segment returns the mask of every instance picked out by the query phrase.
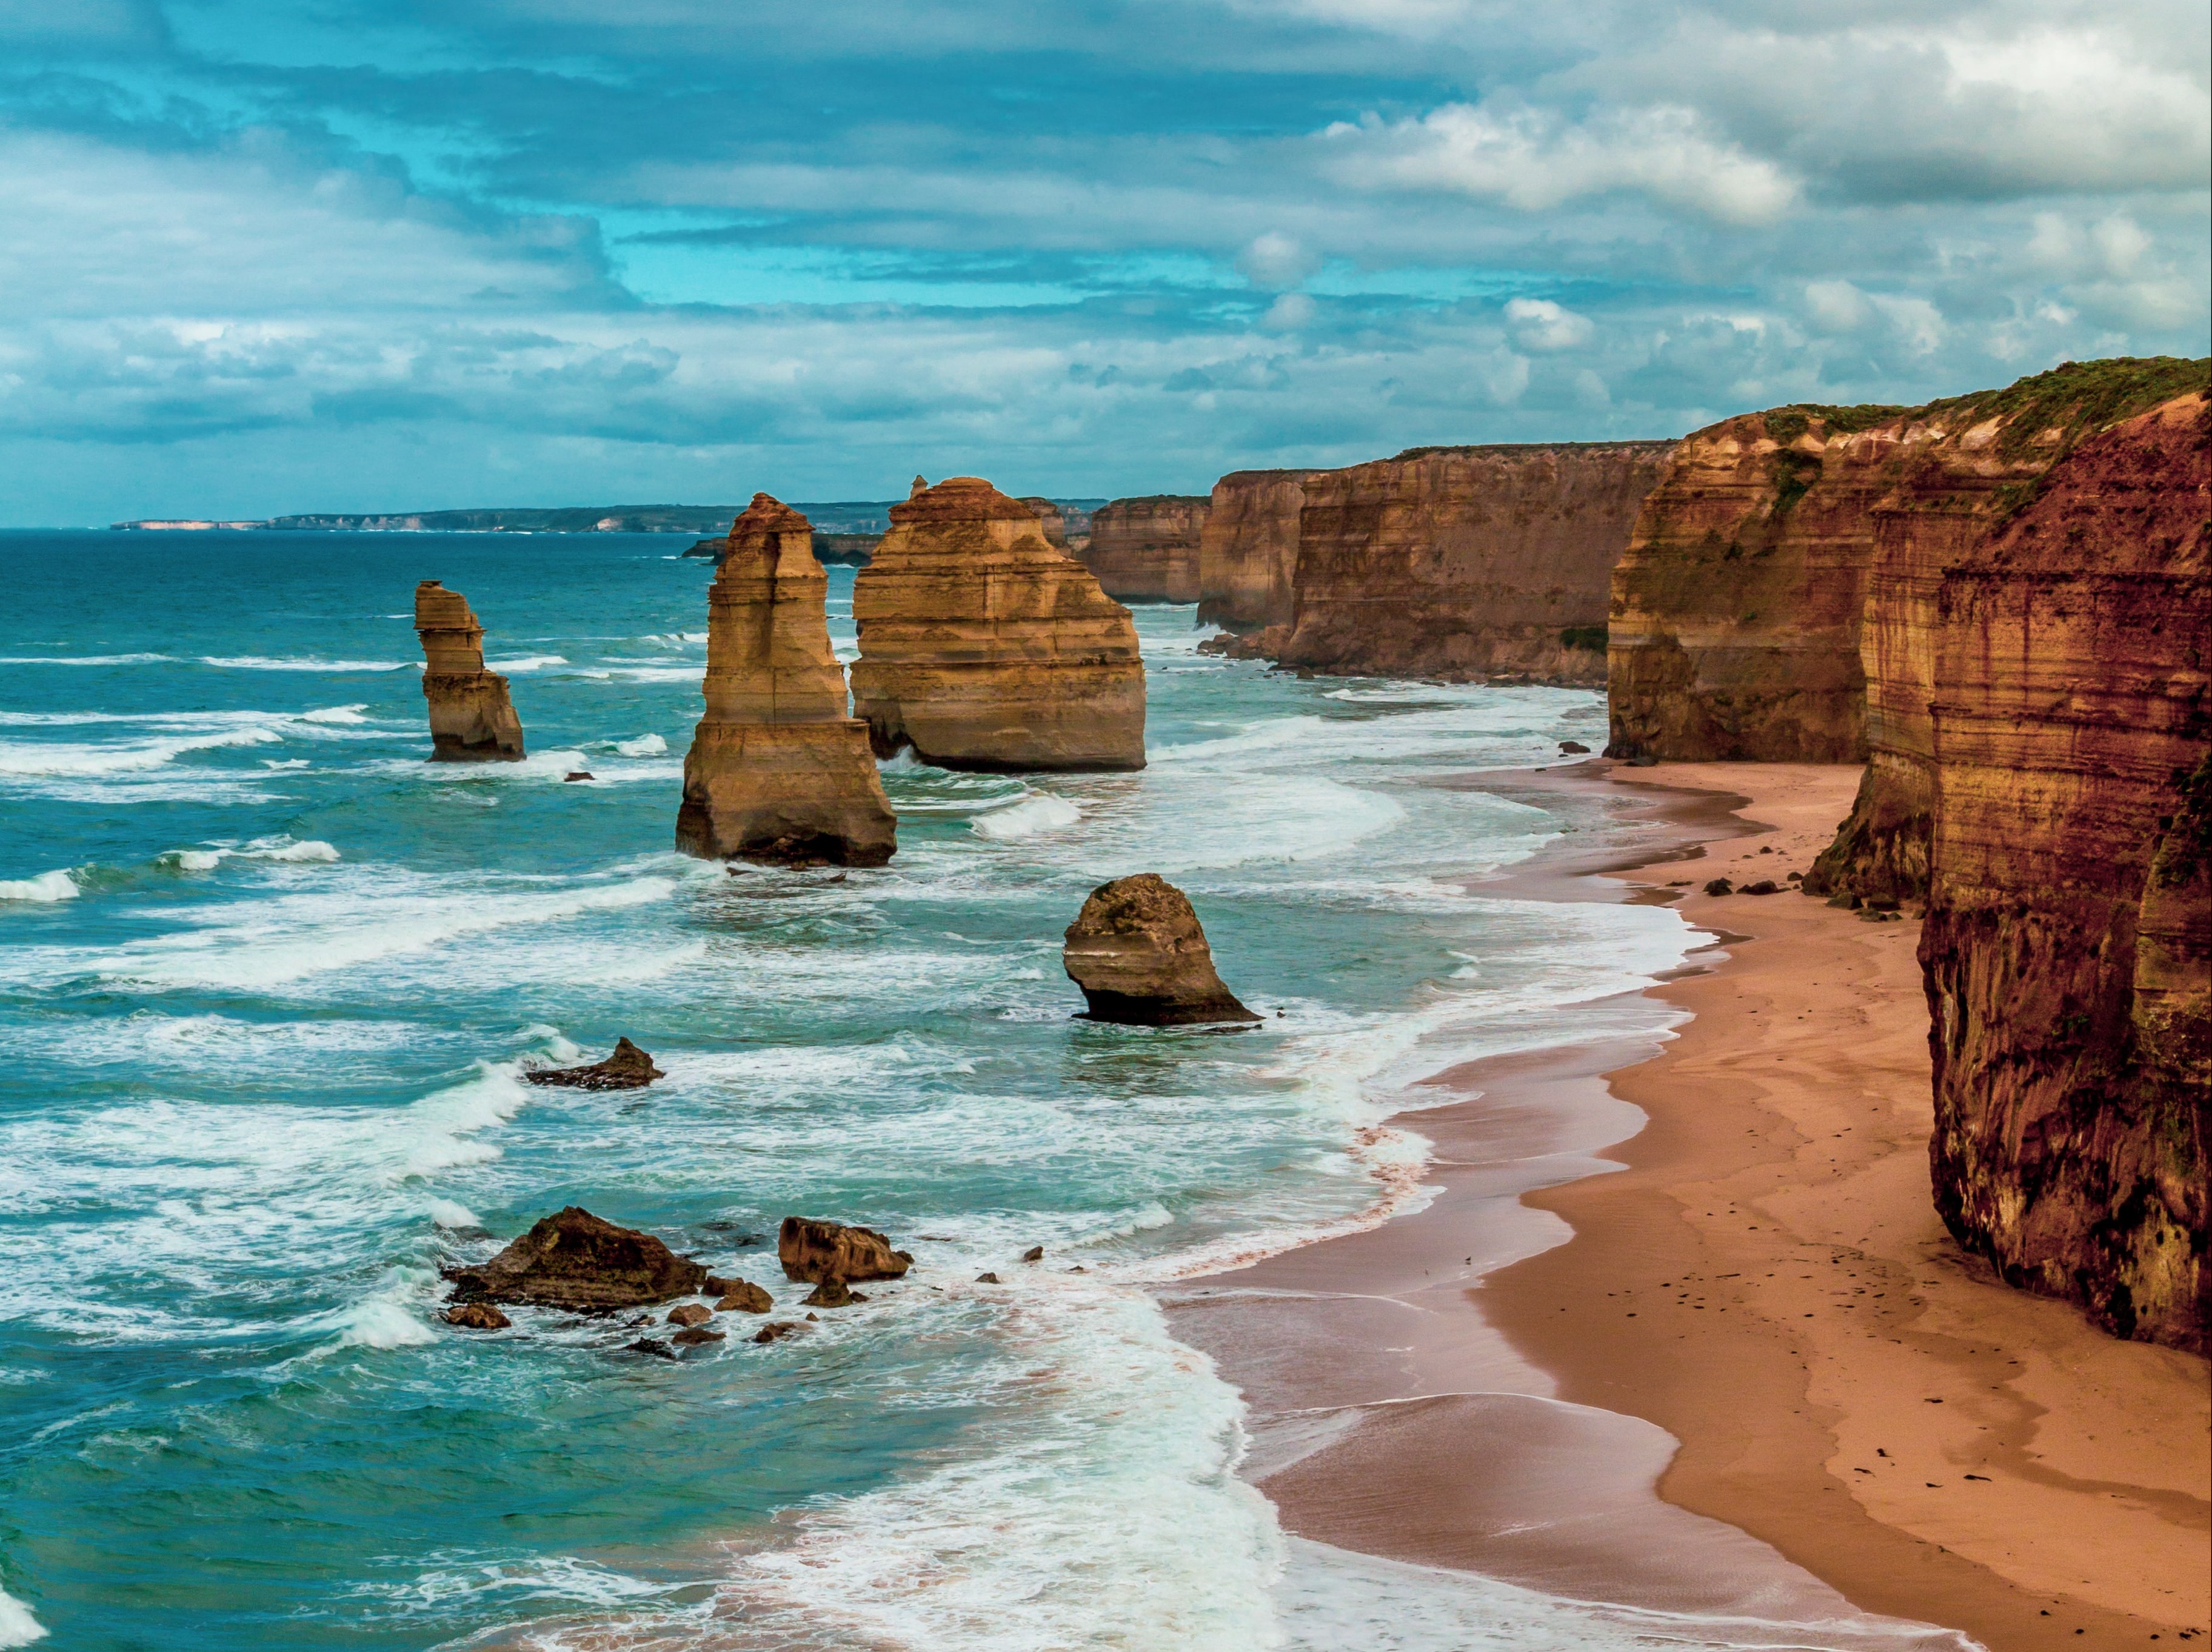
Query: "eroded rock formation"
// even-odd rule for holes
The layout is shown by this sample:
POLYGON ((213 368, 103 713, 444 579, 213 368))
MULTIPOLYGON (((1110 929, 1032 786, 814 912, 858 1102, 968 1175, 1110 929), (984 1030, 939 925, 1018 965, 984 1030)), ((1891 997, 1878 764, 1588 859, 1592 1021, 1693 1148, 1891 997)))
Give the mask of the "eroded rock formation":
POLYGON ((1089 1019, 1127 1024, 1164 1025, 1257 1022, 1261 1019, 1240 1002, 1218 977, 1201 926, 1186 896, 1154 873, 1144 873, 1110 881, 1094 890, 1065 935, 1064 968, 1085 994, 1089 1019))
POLYGON ((1018 501, 1034 513, 1048 542, 1064 552, 1069 548, 1066 519, 1060 506, 1048 498, 1042 496, 1022 496, 1018 501))
POLYGON ((509 1302, 585 1310, 647 1305, 699 1291, 708 1276, 705 1267, 673 1254, 660 1240, 648 1234, 617 1226, 573 1206, 541 1220, 483 1265, 447 1271, 455 1303, 509 1302))
POLYGON ((893 1248, 886 1236, 875 1230, 826 1220, 787 1217, 781 1223, 779 1233, 779 1260, 787 1279, 817 1283, 902 1278, 913 1264, 910 1254, 893 1248))
POLYGON ((1206 496, 1153 495, 1115 500, 1091 513, 1089 543, 1080 556, 1108 596, 1122 602, 1193 603, 1199 600, 1200 543, 1211 502, 1206 496))
POLYGON ((1937 1206, 1954 1233, 2017 1285, 2079 1301, 2113 1332, 2203 1351, 2212 1323, 2205 1149, 2212 1100, 2212 1030, 2205 1008, 2212 943, 2212 884, 2207 878, 2212 647, 2212 422, 2197 393, 2084 439, 2045 478, 2035 501, 1941 573, 1923 624, 1933 826, 1921 954, 1933 1018, 1936 1122, 1930 1151, 1937 1206))
POLYGON ((1219 479, 1212 489, 1200 536, 1199 620, 1238 634, 1256 633, 1272 627, 1288 627, 1295 616, 1300 525, 1308 471, 1274 470, 1233 472, 1219 479))
POLYGON ((848 714, 845 674, 832 653, 825 619, 826 576, 811 553, 808 519, 763 493, 734 522, 710 592, 705 711, 685 761, 684 793, 677 828, 677 847, 698 856, 801 864, 881 865, 896 851, 896 823, 873 760, 866 725, 848 714))
POLYGON ((997 771, 1135 769, 1144 767, 1145 681, 1130 613, 1106 597, 1088 569, 1048 544, 1032 510, 977 477, 955 477, 917 491, 890 511, 892 526, 855 582, 854 610, 862 654, 851 671, 854 712, 866 721, 878 755, 910 746, 922 760, 948 768, 997 771))
POLYGON ((608 1058, 601 1062, 564 1068, 526 1068, 521 1076, 532 1084, 600 1090, 628 1090, 644 1087, 666 1075, 654 1065, 651 1056, 623 1036, 608 1058))
POLYGON ((1666 441, 1414 449, 1388 460, 1308 474, 1303 482, 1291 632, 1275 653, 1281 665, 1326 671, 1601 685, 1604 681, 1610 579, 1642 506, 1674 445, 1666 441))
POLYGON ((482 646, 483 629, 461 593, 446 589, 438 580, 424 580, 417 585, 415 601, 415 625, 425 652, 426 667, 422 683, 434 744, 431 761, 517 761, 526 756, 524 733, 510 699, 507 677, 485 670, 482 646))

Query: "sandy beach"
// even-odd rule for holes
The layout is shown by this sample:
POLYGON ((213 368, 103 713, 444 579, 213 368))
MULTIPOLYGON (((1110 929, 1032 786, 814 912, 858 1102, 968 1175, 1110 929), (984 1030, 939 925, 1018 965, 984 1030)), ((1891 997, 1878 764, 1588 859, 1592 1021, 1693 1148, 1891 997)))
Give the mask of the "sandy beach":
POLYGON ((1681 1014, 1671 1040, 1618 1004, 1589 1007, 1590 1037, 1574 1048, 1461 1066, 1430 1081, 1462 1098, 1400 1119, 1434 1143, 1429 1204, 1385 1225, 1185 1285, 1168 1298, 1179 1335, 1206 1349, 1248 1395, 1255 1444, 1246 1468, 1300 1536, 1401 1560, 1471 1570, 1563 1594, 1662 1612, 1764 1618, 1805 1626, 1806 1645, 1908 1644, 1904 1620, 1961 1631, 1994 1649, 2141 1646, 2207 1631, 2208 1381, 2203 1359, 2106 1338, 2067 1306, 2011 1291, 1956 1248, 1931 1211, 1925 1153, 1930 1110, 1926 1024, 1911 919, 1879 922, 1798 896, 1705 897, 1698 886, 1717 874, 1746 882, 1803 870, 1850 805, 1856 768, 1727 764, 1612 769, 1470 780, 1488 791, 1601 787, 1655 825, 1641 872, 1558 852, 1501 881, 1516 896, 1672 901, 1718 943, 1651 994, 1681 1014))

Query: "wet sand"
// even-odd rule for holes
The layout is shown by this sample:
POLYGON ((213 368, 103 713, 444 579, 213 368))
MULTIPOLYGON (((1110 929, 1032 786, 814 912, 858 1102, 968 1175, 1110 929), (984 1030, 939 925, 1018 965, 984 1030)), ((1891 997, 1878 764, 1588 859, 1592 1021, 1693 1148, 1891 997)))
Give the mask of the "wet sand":
POLYGON ((1654 817, 1640 878, 1598 880, 1601 858, 1554 852, 1492 887, 1531 898, 1671 899, 1725 946, 1650 995, 1690 1016, 1670 1043, 1650 1033, 1650 1003, 1589 1006, 1589 1041, 1576 1048, 1464 1065, 1431 1082, 1466 1099, 1400 1119, 1435 1143, 1431 1204, 1382 1226, 1182 1286, 1166 1297, 1179 1335, 1211 1352, 1249 1400, 1255 1444, 1246 1469, 1302 1537, 1392 1558, 1478 1571, 1567 1596, 1721 1619, 1744 1615, 1807 1625, 1804 1644, 1911 1644, 1902 1619, 1964 1631, 1993 1649, 2145 1646, 2202 1632, 2208 1619, 2207 1376, 2203 1360, 2103 1337, 2070 1309, 2004 1289, 1957 1250, 1933 1215, 1927 1193, 1928 1061, 1913 921, 1872 923, 1794 894, 1713 899, 1658 884, 1802 871, 1850 805, 1856 769, 1711 764, 1613 772, 1587 768, 1467 782, 1495 792, 1597 787, 1654 817))

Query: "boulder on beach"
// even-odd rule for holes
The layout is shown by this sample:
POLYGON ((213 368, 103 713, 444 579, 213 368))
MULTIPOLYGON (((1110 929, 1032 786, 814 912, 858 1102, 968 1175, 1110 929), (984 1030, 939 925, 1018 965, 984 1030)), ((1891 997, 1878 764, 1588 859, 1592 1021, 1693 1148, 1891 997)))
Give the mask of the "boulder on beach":
POLYGON ((541 1220, 485 1264, 447 1271, 456 1303, 512 1302, 587 1311, 647 1305, 698 1292, 708 1275, 705 1267, 672 1253, 664 1242, 649 1234, 618 1226, 572 1206, 541 1220))
POLYGON ((1062 962, 1068 975, 1083 990, 1092 1020, 1135 1025, 1176 1025, 1261 1021, 1224 984, 1215 969, 1207 941, 1188 899, 1155 873, 1140 873, 1097 886, 1066 932, 1062 962))
POLYGON ((601 1062, 565 1068, 526 1069, 521 1077, 532 1084, 571 1087, 596 1090, 627 1090, 643 1087, 666 1075, 654 1065, 650 1055, 623 1036, 610 1057, 601 1062))
POLYGON ((910 1254, 893 1248, 885 1236, 872 1230, 820 1219, 786 1217, 779 1233, 779 1258, 787 1279, 819 1284, 829 1279, 842 1282, 903 1277, 914 1261, 910 1254))
POLYGON ((482 647, 483 630, 462 593, 445 589, 438 580, 421 580, 416 591, 415 626, 425 652, 426 664, 422 686, 427 702, 434 749, 430 761, 519 761, 526 756, 523 731, 510 699, 507 677, 485 669, 482 647))

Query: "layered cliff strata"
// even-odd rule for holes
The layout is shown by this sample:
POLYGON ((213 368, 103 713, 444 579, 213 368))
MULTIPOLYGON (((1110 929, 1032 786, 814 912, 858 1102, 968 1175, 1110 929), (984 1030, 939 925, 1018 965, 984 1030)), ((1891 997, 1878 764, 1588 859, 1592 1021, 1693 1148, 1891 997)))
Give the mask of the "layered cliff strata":
POLYGON ((1141 873, 1097 885, 1064 934, 1063 968, 1085 994, 1088 1019, 1126 1024, 1156 1026, 1256 1023, 1261 1020, 1235 997, 1218 975, 1201 926, 1187 896, 1155 873, 1141 873))
POLYGON ((1324 671, 1602 684, 1609 580, 1638 512, 1674 445, 1667 441, 1416 448, 1393 459, 1304 477, 1290 632, 1276 653, 1281 665, 1324 671))
POLYGON ((485 669, 482 648, 483 629, 461 593, 444 588, 441 581, 427 579, 417 585, 415 604, 415 625, 427 656, 422 689, 426 699, 434 747, 431 761, 517 761, 526 756, 523 730, 510 700, 507 677, 485 669))
POLYGON ((1108 596, 1124 603, 1192 603, 1199 600, 1200 541, 1211 501, 1204 496, 1153 495, 1115 500, 1091 513, 1089 542, 1080 555, 1108 596))
POLYGON ((2212 1024, 2207 1021, 2208 963, 2212 963, 2212 835, 2209 831, 2212 665, 2212 420, 2202 394, 2181 397, 2075 446, 2023 510, 1942 572, 1929 604, 1932 846, 1921 954, 1933 1019, 1936 1119, 1930 1155, 1938 1208, 1960 1242, 1988 1256, 2013 1284, 2079 1301, 2115 1333, 2203 1351, 2212 1323, 2204 1147, 2212 1104, 2212 1024))
POLYGON ((1213 487, 1200 534, 1198 621, 1240 634, 1260 632, 1270 627, 1287 627, 1294 618, 1300 525, 1306 479, 1316 472, 1279 470, 1231 472, 1213 487))
POLYGON ((1918 902, 1927 890, 1934 785, 1930 702, 1936 690, 1936 597, 1947 572, 2035 496, 2039 483, 2079 440, 2208 381, 2207 364, 2160 358, 2069 364, 2003 389, 1937 402, 1899 422, 1890 486, 1871 512, 1872 538, 1860 637, 1869 765, 1851 815, 1808 874, 1808 884, 1816 891, 1918 902))
POLYGON ((1050 544, 1031 508, 977 477, 951 477, 891 508, 891 527, 856 580, 854 602, 861 655, 851 671, 855 713, 866 720, 878 752, 887 756, 908 745, 924 761, 949 768, 994 771, 1135 769, 1144 767, 1145 683, 1134 627, 1128 610, 1107 598, 1089 570, 1050 544))
POLYGON ((826 576, 811 553, 808 519, 763 493, 735 519, 709 595, 706 709, 687 757, 676 836, 678 848, 698 856, 804 864, 880 865, 894 853, 896 823, 876 768, 866 724, 848 714, 846 678, 831 650, 825 619, 826 576))

